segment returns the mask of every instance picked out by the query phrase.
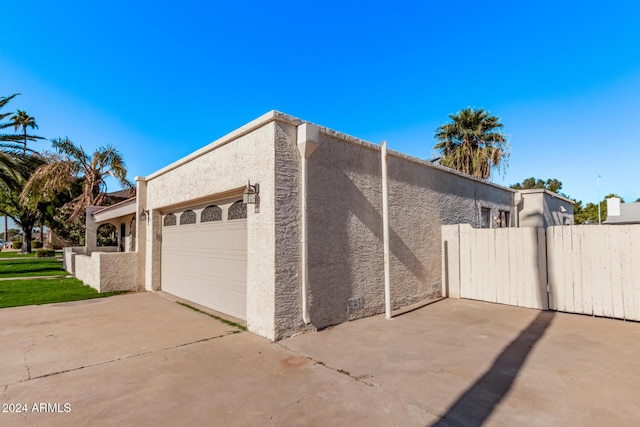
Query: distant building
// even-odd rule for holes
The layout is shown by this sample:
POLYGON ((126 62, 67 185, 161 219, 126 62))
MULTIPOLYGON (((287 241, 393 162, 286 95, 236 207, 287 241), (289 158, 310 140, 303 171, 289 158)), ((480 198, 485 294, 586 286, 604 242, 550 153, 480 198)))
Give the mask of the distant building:
POLYGON ((573 201, 558 194, 545 189, 527 189, 525 190, 519 190, 519 194, 515 198, 520 201, 517 203, 519 227, 547 227, 559 225, 574 225, 574 216, 573 201))
POLYGON ((613 197, 607 199, 607 219, 603 222, 606 224, 640 224, 640 202, 630 203, 622 203, 620 198, 613 197))

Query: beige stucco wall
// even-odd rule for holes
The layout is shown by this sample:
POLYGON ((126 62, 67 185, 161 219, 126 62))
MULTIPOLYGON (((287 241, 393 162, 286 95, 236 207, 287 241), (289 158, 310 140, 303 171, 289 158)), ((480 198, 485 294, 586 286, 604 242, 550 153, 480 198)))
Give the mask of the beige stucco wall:
POLYGON ((145 260, 145 289, 154 290, 160 288, 161 238, 161 213, 174 205, 210 198, 233 189, 246 186, 248 180, 260 184, 260 212, 256 213, 252 205, 247 208, 247 237, 248 241, 247 264, 247 325, 250 331, 271 339, 276 337, 274 321, 276 279, 275 274, 275 153, 274 147, 276 123, 262 117, 220 140, 149 176, 146 180, 146 201, 139 208, 151 211, 150 219, 144 223, 146 237, 145 260))
POLYGON ((96 289, 96 283, 98 282, 96 279, 96 273, 93 267, 92 260, 90 255, 84 255, 76 254, 75 257, 75 277, 80 280, 84 283, 96 289))
POLYGON ((138 260, 138 254, 134 252, 111 253, 101 252, 94 252, 90 255, 75 254, 75 276, 85 284, 95 289, 99 292, 120 291, 134 291, 138 290, 137 272, 138 260))
POLYGON ((82 246, 80 247, 67 247, 63 248, 63 268, 71 274, 75 274, 75 257, 78 253, 83 255, 86 254, 86 247, 82 246))
MULTIPOLYGON (((384 291, 381 169, 380 146, 366 143, 323 129, 320 146, 309 160, 309 278, 310 284, 309 301, 312 323, 319 328, 384 311, 384 291), (362 297, 363 308, 347 311, 348 298, 362 297)), ((398 153, 392 154, 388 158, 391 291, 393 309, 441 294, 441 224, 465 223, 480 227, 480 208, 487 207, 492 208, 492 215, 497 215, 499 209, 513 211, 513 191, 474 180, 398 153)))
POLYGON ((99 271, 98 281, 95 288, 100 292, 119 291, 134 291, 138 290, 137 279, 137 274, 138 254, 134 252, 108 253, 95 252, 91 256, 94 269, 99 271))
POLYGON ((297 123, 275 122, 275 202, 274 222, 275 242, 275 290, 274 294, 275 338, 277 339, 292 335, 306 328, 302 319, 302 307, 301 280, 303 273, 301 266, 301 184, 301 156, 297 147, 297 123))

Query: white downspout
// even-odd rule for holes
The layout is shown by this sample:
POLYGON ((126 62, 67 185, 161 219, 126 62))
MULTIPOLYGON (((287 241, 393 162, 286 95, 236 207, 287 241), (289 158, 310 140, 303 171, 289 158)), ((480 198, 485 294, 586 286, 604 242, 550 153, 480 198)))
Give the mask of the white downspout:
POLYGON ((381 149, 382 171, 382 199, 383 231, 384 263, 385 307, 386 319, 391 319, 391 303, 390 280, 389 249, 389 234, 388 211, 388 188, 387 165, 387 152, 386 141, 383 141, 381 149))
POLYGON ((302 319, 305 324, 309 324, 310 322, 307 299, 308 289, 308 254, 307 225, 307 160, 315 151, 319 145, 320 128, 307 122, 297 127, 297 143, 298 149, 301 155, 301 268, 302 272, 301 283, 301 293, 302 319))

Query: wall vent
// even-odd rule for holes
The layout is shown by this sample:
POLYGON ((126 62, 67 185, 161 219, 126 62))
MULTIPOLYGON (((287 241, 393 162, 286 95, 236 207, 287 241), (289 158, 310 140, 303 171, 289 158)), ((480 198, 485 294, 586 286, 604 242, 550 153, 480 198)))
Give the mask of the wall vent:
POLYGON ((347 302, 347 311, 351 311, 355 310, 360 309, 363 307, 363 298, 359 296, 357 297, 349 298, 347 302))

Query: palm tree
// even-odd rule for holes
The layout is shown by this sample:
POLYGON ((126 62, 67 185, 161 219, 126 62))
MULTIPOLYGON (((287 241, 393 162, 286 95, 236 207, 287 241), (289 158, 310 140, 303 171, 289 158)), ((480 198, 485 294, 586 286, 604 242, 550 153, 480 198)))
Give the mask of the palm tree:
MULTIPOLYGON (((5 180, 12 180, 18 178, 15 172, 16 167, 15 160, 13 155, 17 149, 16 142, 19 141, 17 135, 1 133, 0 136, 0 182, 5 182, 5 180)), ((1 122, 13 113, 0 113, 0 129, 5 129, 12 126, 12 123, 1 122)), ((0 110, 6 106, 13 98, 19 95, 18 93, 5 97, 0 97, 0 110)), ((8 240, 8 220, 6 214, 4 217, 4 240, 8 240)))
POLYGON ((497 117, 482 109, 467 108, 449 116, 452 121, 437 128, 435 135, 437 143, 434 147, 441 155, 440 164, 481 179, 488 179, 493 169, 499 169, 506 164, 509 155, 507 139, 501 131, 503 126, 497 117))
POLYGON ((126 179, 127 172, 123 158, 119 151, 111 145, 97 148, 91 156, 84 151, 82 146, 76 145, 67 138, 58 138, 51 141, 57 153, 49 155, 47 163, 38 168, 32 175, 22 193, 21 198, 27 205, 34 206, 40 203, 53 201, 61 193, 66 192, 70 193, 80 180, 82 184, 82 193, 65 205, 65 210, 70 212, 69 221, 75 221, 83 215, 87 206, 99 206, 108 203, 106 192, 106 177, 113 177, 124 189, 133 189, 133 184, 126 179))
POLYGON ((36 223, 41 221, 41 213, 37 206, 29 206, 21 200, 21 194, 27 182, 34 171, 44 163, 44 159, 39 154, 31 152, 27 154, 15 154, 12 173, 4 175, 0 180, 0 213, 13 219, 16 224, 22 228, 23 240, 21 251, 23 253, 27 253, 31 252, 31 245, 32 231, 33 227, 36 223))
POLYGON ((23 142, 24 146, 23 151, 26 155, 27 143, 28 138, 33 140, 33 137, 29 137, 27 133, 27 128, 37 129, 39 127, 36 123, 34 118, 30 116, 23 110, 18 110, 16 114, 10 118, 13 126, 16 131, 21 127, 23 131, 23 142))

